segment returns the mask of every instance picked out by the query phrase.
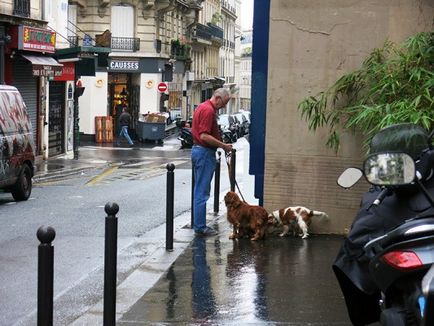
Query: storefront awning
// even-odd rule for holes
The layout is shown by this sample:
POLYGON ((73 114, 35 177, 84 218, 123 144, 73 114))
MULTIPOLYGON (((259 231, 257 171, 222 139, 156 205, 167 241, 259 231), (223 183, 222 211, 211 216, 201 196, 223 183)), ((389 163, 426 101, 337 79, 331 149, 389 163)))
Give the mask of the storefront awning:
POLYGON ((34 55, 25 54, 21 54, 22 57, 32 63, 33 76, 43 76, 50 77, 61 76, 62 72, 62 67, 63 65, 51 57, 34 55))

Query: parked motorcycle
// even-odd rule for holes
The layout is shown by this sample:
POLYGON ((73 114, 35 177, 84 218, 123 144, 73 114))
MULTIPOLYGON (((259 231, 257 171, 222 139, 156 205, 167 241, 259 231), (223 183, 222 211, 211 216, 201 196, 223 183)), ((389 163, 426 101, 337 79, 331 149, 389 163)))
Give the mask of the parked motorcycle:
POLYGON ((191 148, 193 145, 193 138, 191 130, 191 128, 187 127, 181 127, 180 132, 179 130, 178 140, 182 141, 181 142, 181 148, 191 148))
POLYGON ((236 132, 225 126, 221 126, 221 125, 219 126, 220 130, 220 134, 223 142, 229 144, 234 143, 237 141, 238 137, 236 132))
POLYGON ((433 174, 434 152, 432 144, 433 132, 428 136, 423 129, 412 124, 399 124, 384 129, 371 140, 371 154, 364 162, 363 169, 349 168, 338 178, 338 184, 345 188, 351 187, 364 175, 367 181, 374 186, 363 198, 361 208, 334 264, 333 268, 344 295, 351 321, 355 325, 365 325, 379 320, 382 325, 398 326, 411 325, 434 325, 434 179, 433 174))

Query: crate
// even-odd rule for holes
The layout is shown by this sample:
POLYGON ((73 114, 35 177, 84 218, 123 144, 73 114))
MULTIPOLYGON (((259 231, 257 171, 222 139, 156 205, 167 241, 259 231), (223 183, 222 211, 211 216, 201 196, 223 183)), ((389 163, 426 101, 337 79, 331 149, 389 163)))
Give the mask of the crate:
POLYGON ((102 143, 113 142, 113 118, 110 116, 96 116, 95 119, 95 142, 98 143, 102 143))
POLYGON ((166 123, 164 122, 146 122, 138 121, 137 124, 137 135, 140 141, 149 140, 162 141, 165 137, 165 131, 166 123))

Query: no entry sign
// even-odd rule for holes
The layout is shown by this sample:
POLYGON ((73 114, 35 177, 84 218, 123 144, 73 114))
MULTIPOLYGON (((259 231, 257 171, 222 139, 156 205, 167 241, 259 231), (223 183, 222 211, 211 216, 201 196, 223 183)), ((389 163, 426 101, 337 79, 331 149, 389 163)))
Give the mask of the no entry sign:
POLYGON ((165 92, 167 89, 167 84, 162 82, 160 83, 159 83, 157 87, 160 92, 165 92))

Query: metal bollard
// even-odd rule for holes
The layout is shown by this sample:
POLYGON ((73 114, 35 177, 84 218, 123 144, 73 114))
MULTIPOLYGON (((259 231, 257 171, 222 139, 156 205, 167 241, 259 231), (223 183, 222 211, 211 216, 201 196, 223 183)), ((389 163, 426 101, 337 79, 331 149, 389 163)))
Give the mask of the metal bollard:
POLYGON ((54 239, 56 234, 54 229, 50 227, 41 226, 36 233, 38 239, 41 243, 38 247, 38 281, 37 296, 38 300, 37 305, 37 326, 49 326, 53 325, 53 280, 54 258, 54 248, 51 243, 54 239))
POLYGON ((118 223, 116 215, 119 210, 118 204, 108 202, 104 208, 107 215, 105 222, 105 245, 104 268, 104 300, 103 323, 104 326, 115 326, 116 318, 116 292, 117 270, 117 245, 118 223))
POLYGON ((166 165, 167 171, 167 178, 166 201, 166 250, 171 251, 173 250, 173 243, 174 221, 174 173, 175 165, 171 163, 166 165))
POLYGON ((231 155, 230 166, 230 188, 233 193, 235 191, 236 179, 236 149, 232 149, 231 155))
POLYGON ((191 229, 193 229, 194 225, 194 189, 195 185, 194 168, 194 163, 192 163, 192 178, 191 195, 191 229))
POLYGON ((219 211, 219 202, 220 182, 220 177, 221 157, 221 152, 219 151, 217 151, 218 155, 218 159, 217 160, 215 169, 214 186, 214 214, 217 215, 219 211))

